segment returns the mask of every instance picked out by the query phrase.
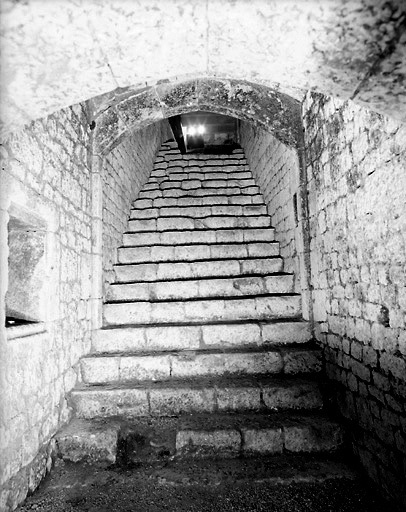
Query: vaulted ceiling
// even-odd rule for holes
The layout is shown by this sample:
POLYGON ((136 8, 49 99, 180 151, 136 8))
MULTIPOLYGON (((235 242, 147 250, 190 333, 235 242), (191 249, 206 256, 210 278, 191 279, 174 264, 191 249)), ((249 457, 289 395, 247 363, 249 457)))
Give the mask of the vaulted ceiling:
POLYGON ((2 134, 17 130, 32 120, 45 116, 64 107, 102 95, 96 106, 110 101, 116 97, 145 87, 159 89, 167 79, 170 84, 202 79, 200 86, 209 79, 235 81, 255 87, 265 86, 262 90, 279 98, 282 106, 291 101, 301 101, 306 90, 310 89, 345 99, 350 98, 363 105, 406 122, 406 9, 404 0, 59 0, 1 0, 2 48, 1 97, 2 134))

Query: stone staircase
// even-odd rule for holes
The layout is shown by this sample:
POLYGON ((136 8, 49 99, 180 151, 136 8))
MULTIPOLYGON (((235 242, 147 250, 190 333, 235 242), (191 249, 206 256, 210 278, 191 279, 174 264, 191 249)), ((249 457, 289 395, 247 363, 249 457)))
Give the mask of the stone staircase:
POLYGON ((162 145, 149 180, 134 203, 115 267, 115 282, 110 285, 104 310, 104 327, 95 333, 91 353, 81 360, 82 384, 73 391, 70 399, 76 416, 69 426, 60 432, 57 439, 61 456, 66 459, 118 463, 120 458, 148 462, 165 459, 174 461, 190 457, 209 458, 295 457, 299 454, 324 454, 342 449, 344 436, 342 428, 325 413, 320 383, 321 353, 312 343, 308 323, 301 320, 301 297, 293 292, 293 276, 283 272, 283 263, 263 198, 253 179, 242 150, 236 150, 230 155, 180 155, 175 142, 162 145))

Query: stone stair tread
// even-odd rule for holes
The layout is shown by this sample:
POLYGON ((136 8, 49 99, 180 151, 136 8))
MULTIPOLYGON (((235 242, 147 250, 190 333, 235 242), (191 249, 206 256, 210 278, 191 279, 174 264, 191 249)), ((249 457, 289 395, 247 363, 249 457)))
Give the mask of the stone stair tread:
POLYGON ((280 256, 279 243, 275 241, 271 242, 222 243, 202 244, 179 244, 176 246, 167 246, 160 244, 126 246, 118 248, 118 264, 146 263, 176 261, 200 261, 210 259, 224 259, 254 257, 274 257, 280 256))
MULTIPOLYGON (((176 299, 157 299, 155 298, 143 300, 116 300, 106 301, 104 305, 115 304, 132 304, 137 303, 160 304, 178 302, 182 303, 191 302, 207 302, 207 303, 219 300, 222 301, 234 301, 247 299, 248 300, 252 300, 253 296, 249 294, 241 295, 221 297, 199 297, 176 299)), ((256 294, 255 297, 267 298, 280 297, 300 297, 300 294, 292 292, 267 292, 269 293, 256 294)), ((120 282, 115 284, 119 286, 120 282)), ((159 282, 165 282, 164 280, 159 282)))
POLYGON ((263 276, 282 272, 283 268, 283 259, 279 256, 275 256, 270 258, 253 257, 239 258, 207 259, 196 261, 182 261, 121 264, 117 264, 113 266, 116 276, 115 283, 143 282, 168 281, 191 278, 194 279, 198 278, 240 276, 263 276))
POLYGON ((159 417, 175 416, 185 413, 228 411, 293 410, 321 410, 323 406, 323 399, 316 376, 309 376, 305 379, 301 377, 252 375, 243 377, 239 376, 199 377, 176 379, 169 381, 141 381, 95 385, 79 384, 71 393, 69 401, 71 406, 75 409, 77 417, 84 418, 123 416, 128 418, 144 416, 159 417))
POLYGON ((136 379, 145 379, 165 381, 188 377, 229 375, 231 376, 259 374, 266 375, 293 375, 317 373, 321 371, 321 359, 322 353, 320 349, 308 343, 297 346, 290 345, 275 347, 245 347, 225 349, 209 349, 174 351, 150 351, 134 353, 92 353, 82 358, 80 363, 83 382, 90 384, 99 384, 111 382, 126 382, 136 379))
POLYGON ((344 439, 343 430, 337 421, 328 417, 323 411, 283 412, 273 412, 193 414, 162 418, 134 418, 130 420, 120 417, 105 419, 75 419, 57 434, 59 451, 63 458, 75 462, 82 460, 116 462, 117 451, 125 444, 134 443, 132 461, 149 463, 158 457, 168 459, 174 456, 212 456, 231 455, 235 457, 284 453, 315 452, 332 452, 342 448, 344 439))
POLYGON ((233 215, 222 216, 220 215, 212 215, 207 217, 192 217, 182 216, 162 217, 147 219, 130 219, 128 222, 128 233, 135 233, 149 231, 163 232, 172 231, 199 230, 228 228, 231 229, 249 227, 271 227, 270 217, 266 215, 249 216, 239 215, 241 216, 233 215))
POLYGON ((136 380, 124 383, 115 382, 99 385, 88 385, 84 383, 78 383, 76 387, 72 390, 72 395, 78 392, 83 393, 92 393, 100 391, 108 391, 134 389, 146 389, 150 390, 163 389, 193 389, 200 390, 206 388, 214 388, 218 389, 231 388, 240 388, 245 387, 255 389, 260 389, 266 386, 285 389, 302 385, 315 385, 322 380, 318 375, 306 375, 306 377, 301 377, 286 375, 271 376, 254 374, 249 376, 229 376, 225 375, 217 376, 174 379, 170 381, 156 381, 146 380, 142 381, 136 380))
POLYGON ((114 283, 110 285, 106 297, 107 302, 139 300, 176 300, 198 298, 223 297, 260 296, 269 293, 292 293, 294 288, 294 278, 292 274, 275 273, 262 276, 235 276, 215 278, 185 279, 179 279, 171 281, 158 281, 150 282, 114 283))
POLYGON ((310 327, 308 322, 293 319, 288 321, 283 320, 266 322, 250 321, 235 323, 224 323, 200 324, 181 326, 150 326, 142 327, 138 326, 124 327, 111 326, 94 331, 92 346, 94 350, 111 352, 114 347, 119 347, 120 351, 161 349, 163 345, 170 349, 197 349, 203 347, 216 347, 247 345, 257 346, 264 345, 268 346, 274 343, 284 344, 293 342, 304 343, 311 339, 310 327))
POLYGON ((301 296, 297 294, 269 294, 265 296, 233 297, 187 300, 181 300, 154 302, 146 301, 120 302, 105 304, 103 314, 104 324, 126 325, 131 324, 162 324, 188 321, 192 323, 213 319, 221 321, 244 319, 253 319, 266 320, 272 318, 300 318, 300 310, 301 296))
POLYGON ((313 341, 309 341, 305 343, 300 343, 276 344, 269 347, 267 346, 244 346, 221 348, 202 348, 194 350, 187 349, 185 350, 148 350, 133 352, 128 351, 114 352, 99 352, 93 351, 82 357, 82 359, 89 359, 101 357, 142 357, 168 355, 184 355, 186 356, 197 353, 202 354, 235 354, 273 352, 283 353, 290 352, 316 351, 321 352, 321 348, 313 341))
POLYGON ((169 230, 164 232, 148 231, 133 233, 126 231, 123 236, 123 246, 125 247, 127 244, 134 245, 133 240, 136 241, 135 245, 140 244, 145 245, 149 244, 168 245, 214 243, 227 243, 234 241, 239 243, 246 242, 253 242, 274 241, 274 228, 270 227, 264 228, 251 228, 248 227, 232 229, 226 228, 218 229, 186 230, 169 230))

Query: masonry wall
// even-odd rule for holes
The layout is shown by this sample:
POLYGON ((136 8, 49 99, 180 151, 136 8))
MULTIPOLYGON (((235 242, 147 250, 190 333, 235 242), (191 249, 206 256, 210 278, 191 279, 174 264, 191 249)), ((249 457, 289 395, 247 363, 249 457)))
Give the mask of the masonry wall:
POLYGON ((275 229, 275 238, 280 243, 281 255, 284 259, 285 271, 295 273, 295 291, 302 294, 303 313, 305 318, 309 318, 309 309, 308 256, 305 241, 305 223, 306 219, 303 189, 306 185, 302 182, 299 161, 298 152, 277 140, 273 135, 246 122, 241 122, 240 130, 241 138, 241 144, 244 149, 248 163, 256 181, 264 197, 268 212, 272 219, 272 224, 275 229))
POLYGON ((324 347, 327 375, 337 383, 339 409, 349 423, 354 449, 369 475, 396 501, 406 507, 406 200, 406 126, 377 114, 358 107, 351 102, 344 102, 314 94, 307 94, 303 109, 307 154, 311 248, 311 267, 316 335, 324 347))
MULTIPOLYGON (((91 304, 91 232, 92 228, 91 205, 91 178, 89 153, 90 139, 85 105, 76 105, 34 123, 25 130, 14 135, 2 146, 0 221, 1 230, 0 295, 1 336, 0 373, 1 400, 0 405, 0 489, 0 510, 13 509, 39 482, 52 463, 53 445, 51 439, 59 426, 67 421, 70 413, 65 397, 75 384, 78 377, 78 359, 90 348, 91 304), (13 286, 13 273, 8 281, 8 269, 19 250, 18 236, 13 242, 12 251, 7 250, 10 226, 19 226, 22 234, 26 232, 35 237, 36 257, 42 260, 42 271, 36 275, 36 286, 41 286, 41 304, 37 310, 39 323, 5 328, 5 304, 7 289, 13 286)), ((21 253, 19 272, 24 274, 29 266, 30 254, 26 251, 21 253)), ((39 300, 35 289, 25 288, 27 302, 39 300)))
POLYGON ((157 153, 162 142, 169 134, 167 122, 158 122, 138 131, 125 139, 103 159, 102 176, 103 202, 103 296, 107 287, 114 277, 113 265, 117 262, 117 248, 121 245, 123 234, 127 229, 127 224, 132 201, 136 199, 138 193, 149 177, 157 153))

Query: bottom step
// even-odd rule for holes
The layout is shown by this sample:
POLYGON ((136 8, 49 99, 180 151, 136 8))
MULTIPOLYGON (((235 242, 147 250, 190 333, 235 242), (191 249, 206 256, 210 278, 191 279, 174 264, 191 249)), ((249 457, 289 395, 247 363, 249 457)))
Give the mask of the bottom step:
POLYGON ((283 413, 270 413, 268 414, 213 414, 187 415, 176 418, 140 418, 136 420, 126 421, 122 419, 100 420, 75 420, 57 435, 57 441, 61 458, 75 462, 81 460, 138 465, 156 460, 190 457, 205 458, 234 458, 286 453, 315 452, 331 452, 340 449, 344 442, 344 431, 338 423, 329 419, 322 413, 295 414, 283 413))

